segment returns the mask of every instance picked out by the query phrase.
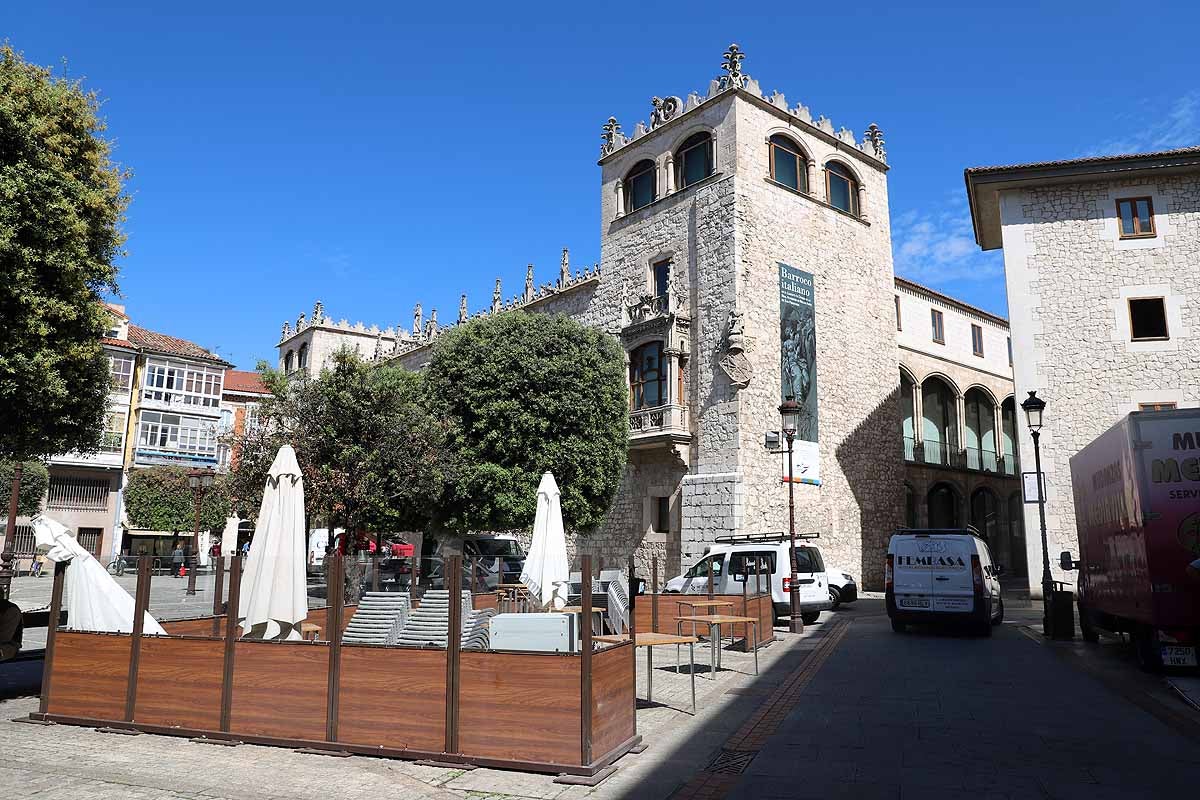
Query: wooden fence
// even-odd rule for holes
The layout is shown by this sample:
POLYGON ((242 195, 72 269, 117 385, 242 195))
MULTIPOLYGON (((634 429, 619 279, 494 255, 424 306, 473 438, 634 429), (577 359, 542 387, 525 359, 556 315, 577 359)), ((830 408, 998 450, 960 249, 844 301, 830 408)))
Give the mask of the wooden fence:
MULTIPOLYGON (((336 592, 327 608, 309 613, 313 621, 323 620, 327 640, 278 642, 237 639, 236 613, 241 572, 239 556, 229 570, 229 603, 224 615, 165 623, 169 636, 142 636, 140 623, 149 595, 150 559, 141 558, 133 635, 49 629, 40 709, 30 717, 59 723, 132 729, 154 733, 580 775, 595 775, 637 744, 634 647, 628 643, 593 652, 589 626, 583 626, 581 652, 568 654, 460 650, 461 629, 452 618, 447 649, 395 647, 341 643, 341 633, 349 619, 336 592)), ((65 563, 56 566, 50 617, 61 607, 65 563)), ((447 570, 452 596, 460 590, 461 566, 453 556, 447 570)), ((342 582, 342 562, 335 557, 330 566, 330 585, 342 582)), ((584 619, 590 618, 590 591, 584 591, 584 619)), ((590 558, 583 558, 583 575, 592 575, 590 558)))

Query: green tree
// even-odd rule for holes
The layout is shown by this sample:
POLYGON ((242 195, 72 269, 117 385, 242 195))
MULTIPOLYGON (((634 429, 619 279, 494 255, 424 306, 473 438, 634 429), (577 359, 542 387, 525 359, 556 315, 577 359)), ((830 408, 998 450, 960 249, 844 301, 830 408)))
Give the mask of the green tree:
MULTIPOLYGON (((121 187, 128 174, 112 162, 96 93, 28 62, 6 44, 0 47, 0 321, 0 458, 18 462, 62 452, 95 450, 100 443, 110 372, 99 342, 109 322, 100 298, 117 290, 115 261, 124 239, 119 227, 128 201, 121 187)), ((12 481, 12 493, 18 493, 19 470, 12 481)))
MULTIPOLYGON (((135 527, 161 531, 190 532, 195 528, 195 495, 189 484, 189 470, 183 467, 162 466, 134 470, 129 476, 124 495, 125 508, 129 520, 135 527)), ((219 477, 204 494, 201 505, 200 530, 210 530, 223 527, 230 507, 224 481, 219 477)))
MULTIPOLYGON (((23 463, 23 472, 19 487, 18 508, 18 515, 33 516, 40 511, 41 502, 47 491, 49 482, 48 471, 44 463, 39 461, 28 461, 23 463)), ((12 482, 14 462, 0 461, 0 486, 10 486, 12 482)), ((0 511, 7 514, 7 506, 0 511)))
POLYGON ((604 518, 623 475, 628 447, 628 393, 622 348, 614 338, 561 315, 507 313, 457 326, 437 338, 425 376, 432 410, 439 418, 454 421, 449 442, 461 464, 441 499, 442 524, 459 534, 474 530, 506 530, 530 526, 536 510, 536 488, 544 471, 553 472, 561 490, 564 525, 580 534, 596 528, 604 518))
POLYGON ((330 365, 316 377, 287 380, 277 372, 264 369, 264 381, 273 393, 259 408, 260 428, 244 431, 230 443, 238 458, 229 483, 239 509, 250 515, 257 513, 267 472, 279 446, 288 442, 294 447, 303 475, 308 518, 325 519, 330 527, 381 532, 420 529, 427 524, 447 475, 453 470, 453 460, 445 445, 450 425, 431 414, 423 403, 423 376, 393 365, 370 365, 346 348, 335 354, 330 365))

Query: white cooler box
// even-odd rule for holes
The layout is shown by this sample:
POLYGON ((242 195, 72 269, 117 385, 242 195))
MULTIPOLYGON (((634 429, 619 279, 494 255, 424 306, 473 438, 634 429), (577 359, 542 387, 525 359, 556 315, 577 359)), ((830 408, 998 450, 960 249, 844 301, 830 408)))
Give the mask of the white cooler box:
POLYGON ((575 615, 563 613, 506 613, 495 615, 490 621, 490 650, 501 650, 576 653, 578 637, 575 627, 575 615))

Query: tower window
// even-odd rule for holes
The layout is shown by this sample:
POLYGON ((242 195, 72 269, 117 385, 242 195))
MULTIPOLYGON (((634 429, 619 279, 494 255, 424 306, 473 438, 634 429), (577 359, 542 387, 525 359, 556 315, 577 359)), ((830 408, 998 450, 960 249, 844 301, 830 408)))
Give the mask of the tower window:
POLYGON ((638 162, 628 173, 625 180, 626 195, 628 208, 626 212, 631 212, 651 204, 656 198, 655 165, 653 161, 647 159, 638 162))
POLYGON ((652 268, 653 272, 653 291, 656 298, 665 300, 668 294, 670 279, 670 271, 671 263, 668 259, 655 263, 652 268))
POLYGON ((838 162, 829 162, 826 166, 826 184, 828 201, 832 206, 855 216, 859 215, 858 202, 858 183, 852 172, 846 167, 838 162))
POLYGON ((1132 341, 1149 340, 1164 340, 1169 338, 1169 334, 1165 308, 1164 298, 1130 298, 1129 303, 1129 310, 1131 337, 1132 341))
POLYGON ((1155 236, 1152 202, 1150 197, 1119 199, 1116 203, 1120 229, 1120 238, 1132 238, 1151 237, 1155 236))
POLYGON ((932 340, 936 343, 945 344, 944 331, 944 320, 943 313, 936 309, 931 309, 932 340))
POLYGON ((303 343, 298 350, 298 369, 302 370, 306 370, 308 365, 308 343, 303 343))
POLYGON ((778 134, 771 137, 769 141, 770 169, 770 177, 776 182, 798 191, 808 192, 806 160, 798 145, 788 137, 778 134))
POLYGON ((636 410, 647 408, 652 408, 665 404, 665 372, 663 366, 663 342, 651 342, 637 348, 630 354, 630 377, 631 409, 636 410))
POLYGON ((708 177, 713 173, 713 157, 712 136, 707 133, 698 133, 686 139, 678 151, 675 160, 679 178, 678 183, 678 188, 683 189, 708 177))
POLYGON ((286 354, 284 360, 284 373, 289 373, 293 370, 294 360, 294 353, 290 349, 286 354))
POLYGON ((899 295, 894 295, 896 330, 901 332, 902 328, 901 302, 899 295))
POLYGON ((983 332, 981 326, 973 324, 971 325, 972 341, 972 351, 975 356, 983 357, 984 353, 983 332))

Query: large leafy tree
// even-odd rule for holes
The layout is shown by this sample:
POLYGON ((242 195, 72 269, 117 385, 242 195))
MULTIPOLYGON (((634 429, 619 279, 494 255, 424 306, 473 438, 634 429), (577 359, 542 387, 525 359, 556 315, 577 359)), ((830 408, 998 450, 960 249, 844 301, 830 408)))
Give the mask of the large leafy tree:
MULTIPOLYGON (((32 516, 39 512, 42 499, 45 495, 48 488, 48 471, 44 463, 39 461, 28 461, 23 464, 22 477, 19 486, 18 509, 18 515, 32 516)), ((13 480, 14 462, 0 461, 0 486, 8 487, 13 480)))
POLYGON ((469 322, 445 333, 436 341, 426 373, 430 407, 439 418, 454 421, 449 446, 458 453, 460 468, 448 483, 440 505, 441 523, 454 532, 515 529, 531 525, 536 509, 536 489, 543 471, 552 471, 561 489, 564 525, 582 534, 596 528, 603 519, 622 478, 628 447, 628 395, 622 348, 614 338, 561 315, 506 313, 469 322))
MULTIPOLYGON (((138 528, 177 532, 192 532, 195 524, 195 494, 189 483, 189 470, 183 467, 162 466, 138 469, 130 474, 124 493, 125 510, 131 523, 138 528)), ((228 494, 223 481, 219 479, 204 493, 201 504, 200 530, 208 530, 223 527, 229 510, 228 494)))
POLYGON ((280 444, 289 443, 294 447, 303 474, 308 518, 323 519, 332 527, 380 532, 419 529, 427 524, 442 486, 453 469, 453 457, 445 446, 450 425, 430 412, 423 402, 423 376, 392 365, 371 365, 346 348, 335 354, 330 365, 316 377, 287 380, 278 373, 264 369, 264 381, 273 393, 260 408, 261 427, 244 432, 231 443, 238 459, 229 483, 238 508, 248 516, 257 512, 268 469, 280 444))
MULTIPOLYGON (((124 239, 119 227, 128 201, 121 187, 127 174, 112 161, 96 94, 27 61, 6 44, 0 47, 0 321, 0 458, 17 462, 62 452, 94 450, 99 444, 109 382, 108 368, 100 344, 108 319, 99 299, 117 289, 115 261, 124 239)), ((19 470, 11 490, 18 493, 19 470)))

